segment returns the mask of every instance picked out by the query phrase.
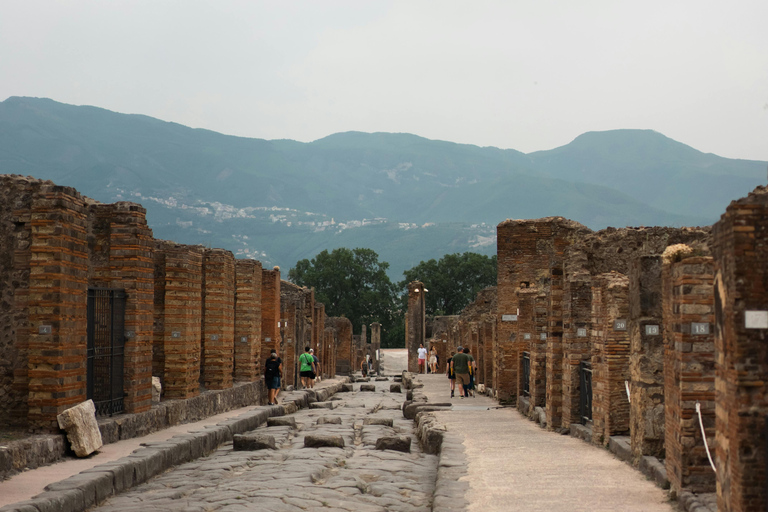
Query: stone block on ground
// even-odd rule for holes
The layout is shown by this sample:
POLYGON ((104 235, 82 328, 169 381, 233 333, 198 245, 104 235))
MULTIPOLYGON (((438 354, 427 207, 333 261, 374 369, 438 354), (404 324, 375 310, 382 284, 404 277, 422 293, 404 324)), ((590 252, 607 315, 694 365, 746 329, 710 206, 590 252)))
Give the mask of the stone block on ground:
POLYGON ((310 409, 332 409, 335 407, 334 406, 333 402, 329 401, 324 401, 322 402, 314 402, 310 404, 310 409))
POLYGON ((283 403, 281 406, 285 415, 296 413, 298 409, 297 405, 293 402, 286 402, 288 403, 283 403))
POLYGON ((340 393, 341 392, 353 392, 354 390, 354 386, 351 384, 345 384, 347 383, 341 385, 340 393))
POLYGON ((356 379, 356 382, 369 382, 370 380, 370 378, 368 377, 363 377, 365 378, 360 378, 356 379))
POLYGON ((411 449, 411 440, 410 436, 388 436, 377 439, 375 447, 376 450, 393 450, 403 452, 410 453, 411 449))
POLYGON ((391 384, 390 387, 390 392, 393 393, 402 393, 401 386, 400 384, 391 384))
POLYGON ((372 417, 368 417, 364 419, 363 425, 381 425, 391 427, 393 427, 393 418, 372 417))
POLYGON ((288 426, 295 429, 297 426, 295 418, 291 417, 286 417, 273 417, 267 419, 267 425, 271 427, 274 426, 288 426))
POLYGON ((396 376, 393 378, 393 382, 401 382, 403 381, 402 376, 396 376))
POLYGON ((375 392, 376 388, 374 384, 362 384, 360 387, 360 391, 363 392, 375 392))
POLYGON ((324 416, 326 417, 320 417, 316 420, 318 425, 327 424, 341 424, 342 422, 341 417, 330 417, 324 416))
POLYGON ((631 462, 632 458, 631 444, 629 436, 610 436, 608 443, 609 452, 610 451, 620 459, 626 462, 631 462))
POLYGON ((414 402, 405 407, 403 413, 404 417, 407 419, 413 420, 419 412, 428 412, 448 410, 452 407, 452 403, 438 403, 414 402))
POLYGON ((342 436, 320 435, 307 435, 304 439, 304 446, 310 448, 332 447, 343 448, 345 445, 344 440, 342 436))
POLYGON ((375 381, 387 381, 390 380, 386 377, 377 377, 376 376, 375 381))
POLYGON ((63 412, 57 416, 59 427, 67 432, 67 437, 72 445, 72 449, 78 457, 85 457, 89 455, 100 448, 103 444, 101 435, 95 415, 95 407, 93 401, 90 399, 63 412))
POLYGON ((236 451, 252 451, 266 449, 276 450, 277 448, 274 436, 262 434, 236 434, 233 439, 233 449, 236 451))

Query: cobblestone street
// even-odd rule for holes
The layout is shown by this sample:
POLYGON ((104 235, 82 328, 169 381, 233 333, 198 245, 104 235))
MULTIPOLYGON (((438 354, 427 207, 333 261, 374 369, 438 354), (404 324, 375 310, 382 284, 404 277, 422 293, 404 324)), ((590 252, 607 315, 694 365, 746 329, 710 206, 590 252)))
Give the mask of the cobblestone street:
POLYGON ((279 419, 295 419, 297 426, 263 426, 252 432, 275 437, 278 450, 234 451, 232 442, 226 443, 210 456, 179 466, 148 482, 109 500, 95 510, 102 511, 226 511, 257 510, 282 512, 314 510, 334 511, 407 511, 430 510, 438 457, 422 453, 413 432, 412 422, 403 418, 401 410, 404 394, 389 393, 390 381, 375 382, 376 392, 341 392, 326 403, 312 404, 312 408, 279 419), (375 450, 377 438, 404 434, 411 439, 411 453, 375 450), (304 446, 305 436, 309 435, 342 436, 345 448, 308 448, 304 446), (367 421, 386 423, 391 420, 393 426, 365 423, 367 421))

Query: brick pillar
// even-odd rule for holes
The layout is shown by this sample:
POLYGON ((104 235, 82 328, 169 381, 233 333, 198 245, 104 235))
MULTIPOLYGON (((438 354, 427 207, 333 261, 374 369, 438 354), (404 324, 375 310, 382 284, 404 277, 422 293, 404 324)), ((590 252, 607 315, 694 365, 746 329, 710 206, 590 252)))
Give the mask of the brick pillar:
POLYGON ((531 367, 530 380, 530 396, 531 414, 533 411, 533 407, 545 407, 546 403, 547 332, 547 317, 548 295, 544 293, 538 293, 534 299, 534 327, 529 345, 531 367))
POLYGON ((203 382, 206 389, 219 390, 232 387, 234 363, 235 259, 231 252, 223 249, 206 249, 204 253, 203 279, 202 352, 202 362, 203 382))
POLYGON ((235 325, 234 380, 240 382, 249 382, 257 380, 261 373, 261 368, 264 363, 261 359, 261 302, 262 266, 259 261, 247 259, 237 259, 235 270, 236 274, 235 305, 235 325))
POLYGON ((664 346, 662 332, 662 288, 661 257, 657 255, 639 257, 630 261, 629 290, 630 377, 630 390, 631 394, 630 413, 631 448, 635 464, 644 456, 652 456, 663 459, 665 442, 664 357, 664 346))
POLYGON ((124 349, 124 410, 129 413, 138 413, 151 409, 152 350, 153 338, 154 252, 154 239, 146 221, 146 210, 136 203, 120 202, 114 204, 94 204, 90 206, 91 216, 91 236, 89 242, 92 270, 91 284, 95 286, 126 290, 124 325, 125 342, 124 349))
POLYGON ((715 353, 717 366, 716 381, 716 450, 718 509, 727 512, 742 512, 764 510, 768 507, 768 492, 766 467, 768 396, 768 331, 766 327, 768 311, 768 242, 768 187, 758 187, 746 197, 731 203, 722 217, 713 227, 713 250, 715 269, 715 306, 716 310, 715 353))
POLYGON ((679 493, 683 488, 696 492, 713 492, 715 488, 715 474, 708 461, 694 404, 699 402, 710 447, 714 456, 715 420, 715 370, 714 333, 713 258, 696 257, 683 259, 679 262, 665 261, 663 268, 663 329, 665 348, 664 372, 665 376, 665 452, 667 475, 672 489, 679 493), (706 329, 701 328, 702 323, 706 325, 706 329))
POLYGON ((548 320, 546 347, 546 405, 547 425, 549 429, 561 428, 563 411, 563 334, 564 330, 563 317, 564 275, 562 262, 554 262, 550 268, 550 290, 547 316, 548 320))
POLYGON ((29 313, 29 342, 28 375, 29 383, 28 416, 30 427, 35 430, 58 431, 56 415, 86 399, 86 343, 87 263, 86 207, 81 196, 72 188, 49 185, 44 187, 33 201, 30 214, 31 232, 31 253, 28 300, 31 307, 29 313))
POLYGON ((330 327, 326 327, 324 331, 324 336, 325 342, 331 355, 329 359, 329 368, 330 376, 332 377, 336 375, 335 369, 337 365, 337 355, 336 346, 338 342, 338 337, 334 328, 330 327))
POLYGON ((629 404, 624 383, 629 379, 629 356, 630 346, 628 328, 628 292, 629 282, 625 275, 614 271, 596 276, 594 281, 592 309, 593 345, 592 363, 593 373, 592 381, 593 393, 593 442, 600 444, 607 444, 609 436, 628 433, 629 427, 629 404))
MULTIPOLYGON (((514 335, 514 351, 517 355, 517 369, 516 373, 518 377, 517 387, 519 397, 530 398, 530 391, 526 392, 524 388, 524 377, 522 369, 524 355, 527 355, 530 361, 530 354, 532 341, 536 335, 535 308, 535 301, 539 291, 535 288, 524 288, 517 291, 517 304, 519 312, 518 319, 516 323, 518 330, 514 335)), ((523 403, 517 402, 518 408, 526 415, 529 411, 523 409, 523 403)), ((532 383, 532 379, 529 374, 529 391, 532 383)))
POLYGON ((200 374, 202 298, 202 279, 203 249, 198 246, 177 245, 170 242, 156 241, 155 254, 155 316, 154 329, 153 374, 161 376, 163 384, 163 395, 169 399, 184 399, 196 396, 200 393, 200 374))
POLYGON ((262 336, 261 355, 260 359, 263 363, 268 358, 271 350, 274 349, 279 352, 281 342, 278 324, 280 320, 280 271, 279 267, 275 267, 271 270, 262 269, 262 336))
POLYGON ((312 336, 314 340, 317 340, 318 345, 322 346, 321 366, 324 377, 328 377, 334 373, 331 369, 336 366, 332 366, 332 353, 331 348, 325 337, 325 309, 323 303, 314 303, 313 314, 312 336))
POLYGON ((279 352, 283 362, 283 374, 286 385, 290 384, 297 385, 298 381, 297 376, 298 368, 297 370, 298 359, 301 353, 304 353, 305 346, 311 346, 304 343, 305 340, 300 339, 297 332, 298 327, 298 321, 297 306, 295 302, 286 303, 284 300, 282 307, 280 326, 283 343, 282 348, 279 352))
POLYGON ((592 325, 591 321, 592 307, 592 278, 589 273, 581 271, 569 272, 564 282, 563 319, 564 330, 563 335, 563 395, 562 424, 566 426, 572 423, 581 423, 580 398, 580 383, 579 366, 582 361, 591 361, 591 346, 592 325))
POLYGON ((495 389, 494 375, 493 372, 495 357, 494 343, 495 339, 495 316, 488 315, 481 324, 481 328, 483 333, 483 340, 485 353, 484 362, 484 382, 487 389, 495 389))
POLYGON ((373 353, 374 359, 374 371, 378 373, 380 371, 379 364, 380 360, 381 338, 381 325, 377 322, 371 323, 371 349, 373 353))
POLYGON ((327 320, 326 325, 333 327, 336 334, 336 344, 335 348, 336 360, 335 374, 348 375, 354 371, 351 367, 351 362, 350 357, 352 346, 352 325, 348 318, 340 317, 332 317, 327 320))
POLYGON ((425 343, 425 308, 424 285, 418 281, 414 281, 408 284, 408 306, 405 319, 406 347, 408 350, 408 372, 418 372, 418 349, 420 345, 425 343))

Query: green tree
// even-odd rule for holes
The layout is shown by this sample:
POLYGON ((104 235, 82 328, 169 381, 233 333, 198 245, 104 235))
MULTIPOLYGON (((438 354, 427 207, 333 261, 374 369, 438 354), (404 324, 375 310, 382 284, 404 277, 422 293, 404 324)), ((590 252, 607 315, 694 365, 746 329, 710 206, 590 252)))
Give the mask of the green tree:
POLYGON ((339 248, 329 252, 325 250, 315 256, 312 260, 304 259, 297 262, 295 267, 289 270, 288 278, 297 285, 315 288, 316 301, 324 303, 328 316, 344 316, 352 322, 353 328, 357 331, 363 323, 379 322, 382 326, 382 345, 387 347, 385 340, 397 315, 396 288, 387 275, 386 271, 390 265, 386 262, 379 262, 377 253, 370 249, 358 248, 352 250, 345 248, 339 248))
POLYGON ((491 257, 471 252, 444 255, 439 261, 432 259, 428 261, 422 261, 417 265, 403 273, 405 278, 399 285, 401 289, 405 289, 410 281, 422 281, 427 289, 425 308, 428 315, 453 315, 457 314, 474 300, 477 293, 488 286, 495 286, 497 281, 497 258, 495 254, 491 257))

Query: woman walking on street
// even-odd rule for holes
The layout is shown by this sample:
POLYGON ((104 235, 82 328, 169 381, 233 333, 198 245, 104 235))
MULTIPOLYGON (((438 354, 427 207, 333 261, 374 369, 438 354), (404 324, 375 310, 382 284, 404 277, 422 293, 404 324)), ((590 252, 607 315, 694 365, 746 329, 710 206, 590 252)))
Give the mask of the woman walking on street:
POLYGON ((450 381, 450 395, 452 399, 454 397, 455 385, 455 374, 453 368, 451 364, 453 356, 455 353, 451 350, 451 357, 448 358, 447 362, 447 366, 446 373, 450 381))
POLYGON ((436 348, 432 345, 430 352, 429 363, 431 371, 431 373, 436 374, 437 372, 437 353, 436 348))
POLYGON ((279 392, 281 386, 282 364, 281 358, 277 357, 276 350, 272 349, 270 355, 265 364, 265 369, 264 374, 265 380, 265 384, 268 390, 268 405, 277 405, 277 395, 279 392))

